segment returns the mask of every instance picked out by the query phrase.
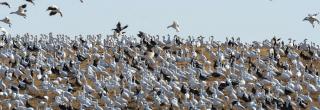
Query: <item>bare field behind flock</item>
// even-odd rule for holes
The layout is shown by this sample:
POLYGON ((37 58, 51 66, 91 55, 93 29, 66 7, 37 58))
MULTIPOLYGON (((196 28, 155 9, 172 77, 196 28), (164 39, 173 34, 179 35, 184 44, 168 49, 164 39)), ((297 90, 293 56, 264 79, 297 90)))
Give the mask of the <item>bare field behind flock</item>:
POLYGON ((79 0, 10 0, 0 0, 0 110, 135 110, 268 110, 320 110, 320 48, 319 29, 320 21, 317 17, 320 13, 319 0, 203 0, 199 1, 193 0, 79 0))
MULTIPOLYGON (((130 67, 134 73, 131 73, 135 79, 123 79, 125 73, 128 67, 121 63, 116 63, 114 68, 112 65, 116 59, 117 55, 122 54, 125 56, 120 61, 126 61, 126 64, 133 64, 132 60, 127 59, 123 52, 128 48, 122 46, 108 48, 87 40, 93 44, 88 50, 86 59, 82 61, 78 61, 77 55, 84 50, 76 50, 71 48, 72 45, 64 43, 65 47, 61 50, 65 55, 59 56, 53 51, 41 50, 37 52, 26 51, 35 56, 42 54, 45 58, 54 57, 55 62, 64 61, 68 59, 73 59, 80 64, 80 70, 86 78, 82 78, 78 79, 72 76, 73 72, 67 72, 67 76, 61 76, 61 72, 64 71, 63 65, 56 65, 56 69, 60 70, 60 74, 53 73, 52 67, 48 66, 42 68, 43 73, 27 73, 26 69, 21 69, 22 74, 17 78, 14 72, 7 71, 1 75, 1 80, 9 89, 11 85, 19 85, 19 92, 30 97, 24 100, 27 107, 38 109, 42 109, 45 105, 54 109, 65 109, 62 107, 70 107, 73 109, 93 109, 97 107, 104 107, 108 108, 107 102, 101 98, 101 93, 105 93, 109 98, 115 102, 120 97, 127 101, 127 105, 123 109, 144 109, 147 107, 139 103, 135 97, 140 94, 139 91, 145 90, 144 97, 152 109, 190 109, 183 104, 183 101, 186 96, 182 91, 182 86, 186 84, 191 85, 187 74, 183 77, 166 75, 160 75, 160 81, 154 81, 166 85, 171 85, 171 81, 177 83, 170 91, 173 92, 178 100, 178 106, 172 106, 172 97, 169 97, 169 103, 157 105, 155 101, 153 91, 163 88, 151 81, 150 85, 153 86, 152 90, 147 92, 142 84, 145 74, 158 74, 157 69, 162 72, 161 67, 162 63, 170 61, 162 60, 158 60, 159 55, 165 57, 168 53, 177 58, 171 64, 175 65, 177 69, 183 72, 188 73, 186 68, 195 63, 188 60, 178 60, 178 58, 192 58, 206 72, 205 79, 200 78, 203 74, 198 72, 192 74, 194 82, 200 85, 205 82, 204 88, 206 96, 210 93, 207 88, 214 88, 217 81, 220 88, 228 79, 232 78, 232 84, 233 91, 238 92, 239 85, 245 88, 248 93, 252 94, 253 88, 259 93, 266 95, 264 90, 270 90, 269 95, 276 96, 276 90, 281 89, 283 93, 278 96, 284 103, 289 95, 295 109, 302 108, 297 100, 299 94, 305 97, 310 96, 311 100, 305 99, 306 109, 310 109, 310 107, 320 107, 320 84, 318 71, 320 68, 319 59, 313 58, 302 58, 301 54, 308 54, 309 50, 298 49, 293 46, 289 53, 300 53, 297 61, 300 61, 303 66, 299 76, 295 65, 295 61, 289 58, 287 52, 280 52, 280 63, 274 63, 274 68, 271 70, 264 66, 271 64, 270 58, 270 47, 260 47, 253 43, 253 47, 231 46, 226 43, 222 43, 219 47, 213 45, 205 44, 199 46, 186 44, 178 45, 173 43, 168 51, 163 49, 169 47, 165 45, 159 45, 160 52, 158 56, 153 56, 139 54, 139 48, 134 48, 136 55, 147 58, 145 60, 155 60, 152 64, 147 67, 142 67, 145 71, 130 67), (245 81, 241 76, 241 71, 248 71, 253 65, 260 69, 259 74, 253 70, 250 74, 256 78, 250 81, 245 81), (99 60, 104 63, 109 64, 103 71, 96 68, 89 70, 88 68, 93 65, 96 59, 96 54, 106 58, 99 60), (121 78, 118 82, 121 85, 117 88, 112 88, 108 89, 107 85, 96 85, 96 81, 106 81, 115 80, 121 78), (293 93, 287 93, 286 87, 293 84, 296 85, 297 83, 301 85, 301 91, 294 89, 293 93), (34 84, 27 85, 26 89, 20 86, 21 79, 26 79, 27 75, 31 75, 32 79, 24 82, 34 82, 34 84), (67 98, 61 94, 69 94, 74 99, 64 99, 70 102, 57 103, 57 97, 67 98), (80 96, 88 97, 92 105, 84 107, 84 102, 81 102, 80 96), (286 62, 289 66, 288 70, 292 72, 288 81, 282 74, 287 74, 284 68, 286 62), (55 89, 43 89, 43 82, 48 81, 55 89), (245 58, 243 63, 240 58, 235 60, 232 67, 230 59, 238 55, 245 58), (268 76, 270 70, 276 73, 273 79, 260 78, 268 76), (221 76, 215 76, 217 70, 217 66, 224 69, 221 76), (130 80, 133 80, 138 86, 128 89, 130 80), (179 57, 178 52, 185 49, 192 50, 179 57), (68 83, 74 88, 70 91, 64 90, 63 86, 67 87, 68 83), (274 79, 278 80, 282 87, 275 88, 274 79), (123 97, 123 91, 126 87, 128 91, 129 97, 123 97), (220 51, 224 56, 221 65, 217 64, 218 60, 221 59, 220 51), (245 57, 250 55, 254 50, 258 55, 250 57, 245 57), (310 84, 318 90, 310 92, 310 84), (308 73, 302 72, 308 68, 314 73, 308 73), (7 74, 12 74, 12 80, 7 80, 7 74), (243 65, 244 70, 239 70, 236 66, 243 65), (88 92, 85 85, 94 91, 88 92), (47 74, 48 79, 44 79, 44 73, 49 73, 47 74), (93 80, 88 74, 95 74, 93 80), (309 75, 313 75, 315 79, 311 79, 309 75), (164 78, 169 76, 170 82, 164 78), (263 85, 259 90, 257 85, 263 85), (228 52, 232 50, 233 54, 228 52), (34 87, 38 89, 33 90, 34 87)), ((225 96, 233 97, 228 93, 229 89, 224 88, 219 91, 225 94, 215 97, 226 101, 221 102, 217 107, 219 109, 237 109, 237 104, 234 104, 233 100, 225 100, 225 96)), ((16 94, 6 95, 1 91, 1 105, 2 109, 7 109, 12 108, 17 97, 16 94), (12 106, 8 106, 11 102, 12 106)), ((254 103, 258 102, 270 109, 274 109, 274 104, 266 105, 266 99, 256 96, 254 103)), ((13 60, 7 57, 1 57, 1 64, 11 68, 13 60)), ((237 96, 239 102, 244 106, 249 106, 252 101, 246 102, 242 96, 237 96)), ((194 99, 189 96, 189 100, 203 101, 199 95, 194 95, 194 99)), ((211 106, 195 105, 199 109, 210 109, 211 106)), ((194 91, 201 93, 201 86, 189 94, 198 94, 194 91)), ((30 67, 40 70, 38 64, 34 63, 30 67)), ((12 47, 4 45, 1 51, 5 51, 12 47)), ((14 48, 12 49, 18 54, 24 52, 14 48)), ((283 46, 281 51, 286 51, 287 46, 283 46)), ((257 108, 261 106, 257 103, 257 108)), ((209 98, 212 102, 215 100, 209 98)), ((83 48, 80 44, 79 48, 83 48)), ((319 52, 319 50, 313 52, 319 52)))

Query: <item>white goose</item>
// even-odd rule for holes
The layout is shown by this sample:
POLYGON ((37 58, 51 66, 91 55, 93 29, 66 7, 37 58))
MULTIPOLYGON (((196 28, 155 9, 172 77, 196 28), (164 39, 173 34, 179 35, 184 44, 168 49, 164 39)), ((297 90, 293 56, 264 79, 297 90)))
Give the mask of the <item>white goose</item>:
POLYGON ((106 103, 107 106, 109 106, 113 105, 113 101, 108 97, 108 94, 105 94, 103 92, 101 98, 104 103, 106 103))
POLYGON ((11 26, 11 19, 10 21, 9 17, 5 17, 4 19, 0 20, 2 22, 9 25, 10 28, 11 26))
POLYGON ((26 11, 27 4, 22 4, 24 5, 19 6, 17 11, 9 13, 12 14, 16 14, 25 18, 26 18, 26 14, 27 10, 26 11))
POLYGON ((180 32, 180 28, 179 24, 175 21, 172 22, 174 23, 166 28, 173 28, 177 31, 175 32, 180 32))
POLYGON ((320 23, 318 19, 315 17, 319 14, 317 13, 315 14, 307 14, 309 15, 302 20, 305 21, 309 21, 312 25, 314 29, 315 25, 314 23, 317 22, 319 24, 320 23))

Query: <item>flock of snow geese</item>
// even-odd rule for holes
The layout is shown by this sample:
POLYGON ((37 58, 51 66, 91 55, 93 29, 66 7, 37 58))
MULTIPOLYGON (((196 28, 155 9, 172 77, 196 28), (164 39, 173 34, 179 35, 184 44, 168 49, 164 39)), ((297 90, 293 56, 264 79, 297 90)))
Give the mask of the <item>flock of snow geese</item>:
MULTIPOLYGON (((9 13, 11 14, 15 14, 19 16, 24 17, 26 20, 27 16, 27 4, 23 4, 21 5, 20 5, 16 11, 9 13)), ((57 15, 55 14, 59 14, 62 18, 62 12, 61 12, 59 7, 55 5, 50 5, 52 6, 48 6, 47 11, 49 11, 49 15, 52 16, 57 15)), ((6 17, 0 20, 0 21, 4 23, 9 25, 9 27, 11 27, 11 23, 12 25, 10 18, 8 17, 6 17)), ((0 0, 0 8, 4 8, 1 6, 8 6, 6 7, 11 8, 11 5, 7 2, 1 2, 0 0)), ((28 3, 30 3, 34 5, 35 5, 34 0, 23 0, 26 1, 28 3)), ((80 0, 81 3, 83 3, 83 0, 80 0)))
MULTIPOLYGON (((51 33, 47 34, 33 35, 26 34, 13 37, 9 34, 0 36, 0 109, 9 110, 25 110, 42 109, 46 110, 57 109, 67 110, 80 109, 113 110, 132 109, 155 110, 166 109, 177 110, 181 109, 196 110, 200 109, 225 110, 233 109, 238 110, 289 110, 302 109, 319 110, 320 104, 320 79, 319 75, 320 63, 320 46, 306 39, 300 44, 290 38, 288 42, 279 38, 266 39, 262 42, 243 43, 239 38, 227 38, 225 42, 216 41, 212 35, 207 41, 203 36, 197 37, 190 36, 186 39, 176 36, 154 36, 140 31, 136 36, 127 36, 123 34, 129 25, 122 26, 119 21, 114 30, 115 35, 79 35, 72 38, 66 35, 60 34, 55 35, 51 33)), ((175 22, 167 28, 174 28, 179 32, 179 23, 175 22)))
MULTIPOLYGON (((141 31, 135 36, 128 36, 124 34, 129 25, 124 26, 119 22, 113 30, 115 35, 80 35, 72 37, 62 34, 48 34, 32 35, 28 34, 13 36, 7 32, 5 28, 0 27, 0 32, 3 33, 0 38, 0 110, 28 110, 39 109, 50 110, 54 109, 71 110, 75 109, 116 110, 129 109, 158 110, 162 109, 179 110, 258 110, 298 110, 302 109, 319 110, 320 104, 320 78, 319 74, 320 64, 320 46, 306 39, 299 43, 292 39, 285 40, 274 37, 261 42, 257 41, 250 43, 243 42, 238 38, 226 38, 225 42, 216 41, 212 35, 207 39, 201 36, 197 37, 191 36, 185 39, 179 36, 153 36, 141 31)), ((17 11, 9 13, 26 18, 27 4, 20 5, 17 11)), ((50 16, 58 14, 62 17, 63 15, 58 6, 52 5, 47 8, 50 16)), ((315 28, 315 23, 320 21, 315 17, 319 14, 310 14, 302 20, 309 21, 315 28)), ((179 32, 180 28, 179 23, 175 21, 167 27, 179 32)), ((10 18, 6 17, 0 21, 11 26, 10 18)), ((12 7, 6 2, 0 2, 3 6, 12 7)), ((25 0, 33 5, 34 0, 25 0)))

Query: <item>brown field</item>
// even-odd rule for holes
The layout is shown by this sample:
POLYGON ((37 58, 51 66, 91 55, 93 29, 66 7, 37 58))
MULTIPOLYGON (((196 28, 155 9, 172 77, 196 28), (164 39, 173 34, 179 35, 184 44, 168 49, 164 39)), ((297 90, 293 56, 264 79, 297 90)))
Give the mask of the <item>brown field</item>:
MULTIPOLYGON (((28 93, 34 96, 45 96, 45 95, 49 96, 48 105, 51 106, 54 99, 57 94, 54 94, 54 93, 50 91, 46 92, 42 90, 37 93, 31 93, 27 91, 21 90, 20 93, 28 93)), ((318 61, 310 61, 302 60, 303 63, 308 65, 313 64, 317 70, 320 70, 320 62, 318 61)), ((311 93, 312 97, 314 101, 313 104, 319 108, 320 106, 319 102, 317 102, 317 98, 320 94, 320 93, 311 93)), ((39 100, 35 98, 29 99, 29 103, 36 109, 39 104, 39 100)), ((85 69, 86 68, 88 64, 92 64, 93 60, 94 59, 89 59, 81 63, 81 69, 85 69)), ((264 48, 261 48, 261 58, 265 58, 268 54, 268 50, 264 48)), ((223 78, 219 79, 212 78, 207 81, 208 86, 213 84, 213 81, 219 81, 224 80, 223 78)), ((136 109, 137 109, 136 104, 129 99, 128 100, 129 104, 129 108, 136 109)), ((79 101, 74 101, 73 100, 72 105, 75 109, 77 109, 81 106, 80 105, 79 101)), ((34 78, 35 84, 39 89, 41 82, 41 81, 37 79, 35 75, 34 78)), ((73 92, 73 95, 76 96, 82 91, 81 88, 74 88, 76 92, 73 92)), ((207 58, 209 58, 209 53, 205 52, 205 49, 202 47, 196 49, 204 52, 207 58)), ((186 65, 186 62, 177 62, 178 67, 182 68, 182 67, 186 65)), ((50 74, 52 75, 49 75, 51 81, 55 80, 58 77, 54 74, 50 74)), ((2 63, 8 66, 9 66, 8 62, 10 62, 6 59, 1 59, 2 63)), ((87 80, 88 84, 93 88, 95 86, 91 80, 87 80)), ((67 53, 67 55, 65 56, 75 57, 75 53, 67 53)), ((2 109, 8 109, 4 103, 1 103, 2 109)), ((13 97, 1 97, 0 99, 4 100, 5 99, 9 99, 13 97)), ((287 58, 283 57, 282 57, 281 61, 285 61, 289 60, 287 58)), ((113 95, 115 91, 109 91, 109 95, 113 95)), ((213 64, 211 65, 205 65, 205 68, 208 68, 209 66, 213 66, 213 64)), ((95 93, 91 95, 98 97, 98 94, 95 93)), ((214 62, 214 59, 207 59, 211 62, 214 62)), ((304 94, 307 94, 307 90, 305 88, 304 90, 304 94)), ((100 51, 100 54, 102 54, 106 52, 107 51, 100 51)), ((61 80, 63 81, 59 83, 66 83, 66 80, 61 80)), ((112 53, 109 49, 108 53, 112 55, 112 53)), ((300 53, 300 50, 294 50, 298 53, 300 53)), ((293 100, 297 96, 291 96, 293 100)), ((104 104, 100 103, 100 106, 104 107, 104 104)), ((52 106, 55 109, 60 109, 55 106, 52 106)), ((216 49, 211 50, 215 52, 218 50, 216 49)), ((151 100, 150 96, 146 99, 151 100)), ((276 77, 278 80, 282 80, 280 78, 276 77)), ((112 71, 108 71, 108 73, 115 74, 110 72, 112 71)), ((16 79, 15 81, 13 82, 18 83, 16 79)), ((72 80, 68 81, 71 82, 75 82, 72 80)), ((100 76, 98 73, 98 80, 100 76)), ((108 63, 111 60, 107 60, 108 63)), ((228 75, 228 72, 224 73, 228 75)), ((157 109, 155 106, 153 109, 157 109)), ((291 61, 288 61, 290 63, 291 65, 291 61)), ((304 88, 307 87, 303 85, 304 88)), ((47 53, 48 55, 51 53, 47 53)), ((139 77, 137 77, 138 79, 139 81, 139 77)), ((7 82, 5 82, 8 86, 7 82)), ((99 49, 102 50, 104 49, 99 49)))

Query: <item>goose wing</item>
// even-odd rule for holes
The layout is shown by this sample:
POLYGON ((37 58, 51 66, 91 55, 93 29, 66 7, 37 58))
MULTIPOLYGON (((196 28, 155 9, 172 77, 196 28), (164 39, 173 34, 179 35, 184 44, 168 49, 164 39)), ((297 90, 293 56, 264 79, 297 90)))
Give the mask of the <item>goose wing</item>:
POLYGON ((177 21, 174 21, 173 24, 174 25, 178 27, 179 27, 179 25, 177 21))
POLYGON ((122 30, 126 29, 127 27, 128 29, 128 25, 127 25, 123 27, 122 30))
POLYGON ((57 12, 57 11, 52 11, 48 14, 51 16, 52 16, 58 13, 57 12))
POLYGON ((48 7, 47 10, 47 11, 50 10, 58 10, 58 7, 56 5, 52 5, 48 7))
POLYGON ((9 7, 10 9, 10 5, 6 2, 0 2, 1 5, 5 5, 9 7))

